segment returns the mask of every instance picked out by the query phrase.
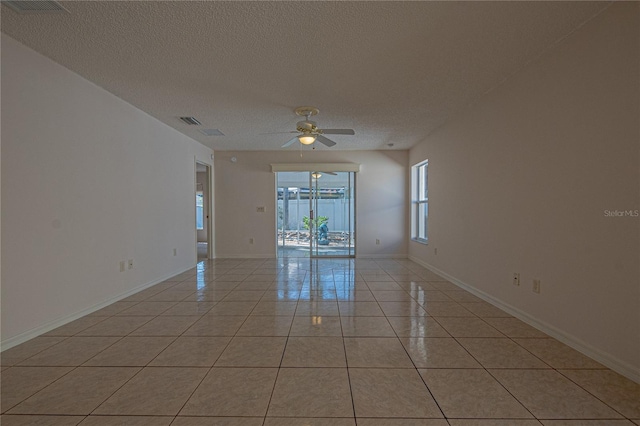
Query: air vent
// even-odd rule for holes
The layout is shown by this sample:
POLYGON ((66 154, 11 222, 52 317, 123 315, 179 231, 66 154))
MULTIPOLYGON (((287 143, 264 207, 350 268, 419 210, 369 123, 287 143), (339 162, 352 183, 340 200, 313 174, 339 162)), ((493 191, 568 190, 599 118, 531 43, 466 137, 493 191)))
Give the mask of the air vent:
POLYGON ((198 131, 201 133, 206 136, 224 136, 224 134, 218 129, 203 129, 198 131))
POLYGON ((196 118, 192 117, 179 117, 183 122, 189 125, 201 125, 201 124, 196 118))
POLYGON ((57 13, 68 13, 68 11, 61 6, 57 1, 19 1, 5 0, 1 2, 17 12, 23 14, 57 13))

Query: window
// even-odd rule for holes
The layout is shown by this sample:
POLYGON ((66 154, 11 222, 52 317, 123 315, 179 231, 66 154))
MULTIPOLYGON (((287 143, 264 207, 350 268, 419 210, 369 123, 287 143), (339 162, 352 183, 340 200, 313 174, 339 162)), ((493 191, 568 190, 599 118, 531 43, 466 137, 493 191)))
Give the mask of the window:
POLYGON ((196 226, 197 230, 204 230, 204 221, 203 223, 204 214, 203 191, 196 191, 196 226))
POLYGON ((427 173, 428 159, 413 166, 411 170, 411 196, 412 200, 411 211, 411 236, 412 240, 426 244, 428 240, 427 228, 428 218, 428 198, 427 173))

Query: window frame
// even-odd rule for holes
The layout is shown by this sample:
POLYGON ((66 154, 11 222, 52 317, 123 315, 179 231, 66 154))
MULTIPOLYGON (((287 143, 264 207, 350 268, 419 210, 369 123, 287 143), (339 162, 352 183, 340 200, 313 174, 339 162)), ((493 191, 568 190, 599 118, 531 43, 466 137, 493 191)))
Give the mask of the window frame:
POLYGON ((428 244, 428 159, 411 166, 411 240, 423 244, 428 244))

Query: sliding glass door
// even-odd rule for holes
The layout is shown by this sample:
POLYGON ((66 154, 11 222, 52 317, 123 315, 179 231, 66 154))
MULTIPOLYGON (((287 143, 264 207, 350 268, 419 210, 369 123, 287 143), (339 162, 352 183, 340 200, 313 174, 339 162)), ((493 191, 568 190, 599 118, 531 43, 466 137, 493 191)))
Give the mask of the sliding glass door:
POLYGON ((277 172, 277 229, 278 256, 285 257, 355 257, 355 172, 325 172, 320 170, 305 172, 277 172))
POLYGON ((349 257, 354 255, 354 231, 355 205, 353 196, 353 181, 355 173, 351 172, 331 172, 313 171, 311 175, 311 211, 314 217, 312 223, 314 228, 311 234, 311 256, 344 256, 349 257))

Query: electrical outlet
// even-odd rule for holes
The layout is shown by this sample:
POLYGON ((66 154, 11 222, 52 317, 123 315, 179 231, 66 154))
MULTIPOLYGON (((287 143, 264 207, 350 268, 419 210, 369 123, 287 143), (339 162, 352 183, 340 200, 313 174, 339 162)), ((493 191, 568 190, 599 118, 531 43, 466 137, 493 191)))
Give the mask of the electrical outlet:
POLYGON ((260 213, 264 213, 265 211, 265 207, 263 206, 258 206, 256 209, 257 212, 260 213))
POLYGON ((533 292, 536 293, 540 293, 540 280, 538 279, 534 279, 533 282, 533 292))
POLYGON ((250 238, 249 240, 249 244, 254 244, 254 238, 250 238))
POLYGON ((514 273, 513 276, 513 285, 518 286, 520 285, 520 273, 514 273))
POLYGON ((438 249, 436 248, 434 248, 434 255, 437 255, 438 253, 438 249))
POLYGON ((128 262, 128 269, 130 269, 128 270, 133 269, 133 259, 129 259, 128 262))
POLYGON ((380 245, 380 239, 376 239, 375 241, 376 245, 380 245))
POLYGON ((124 260, 119 262, 121 263, 119 264, 120 268, 120 272, 124 272, 125 270, 125 264, 126 262, 124 260))
POLYGON ((173 256, 177 256, 177 248, 174 248, 173 251, 173 256))

